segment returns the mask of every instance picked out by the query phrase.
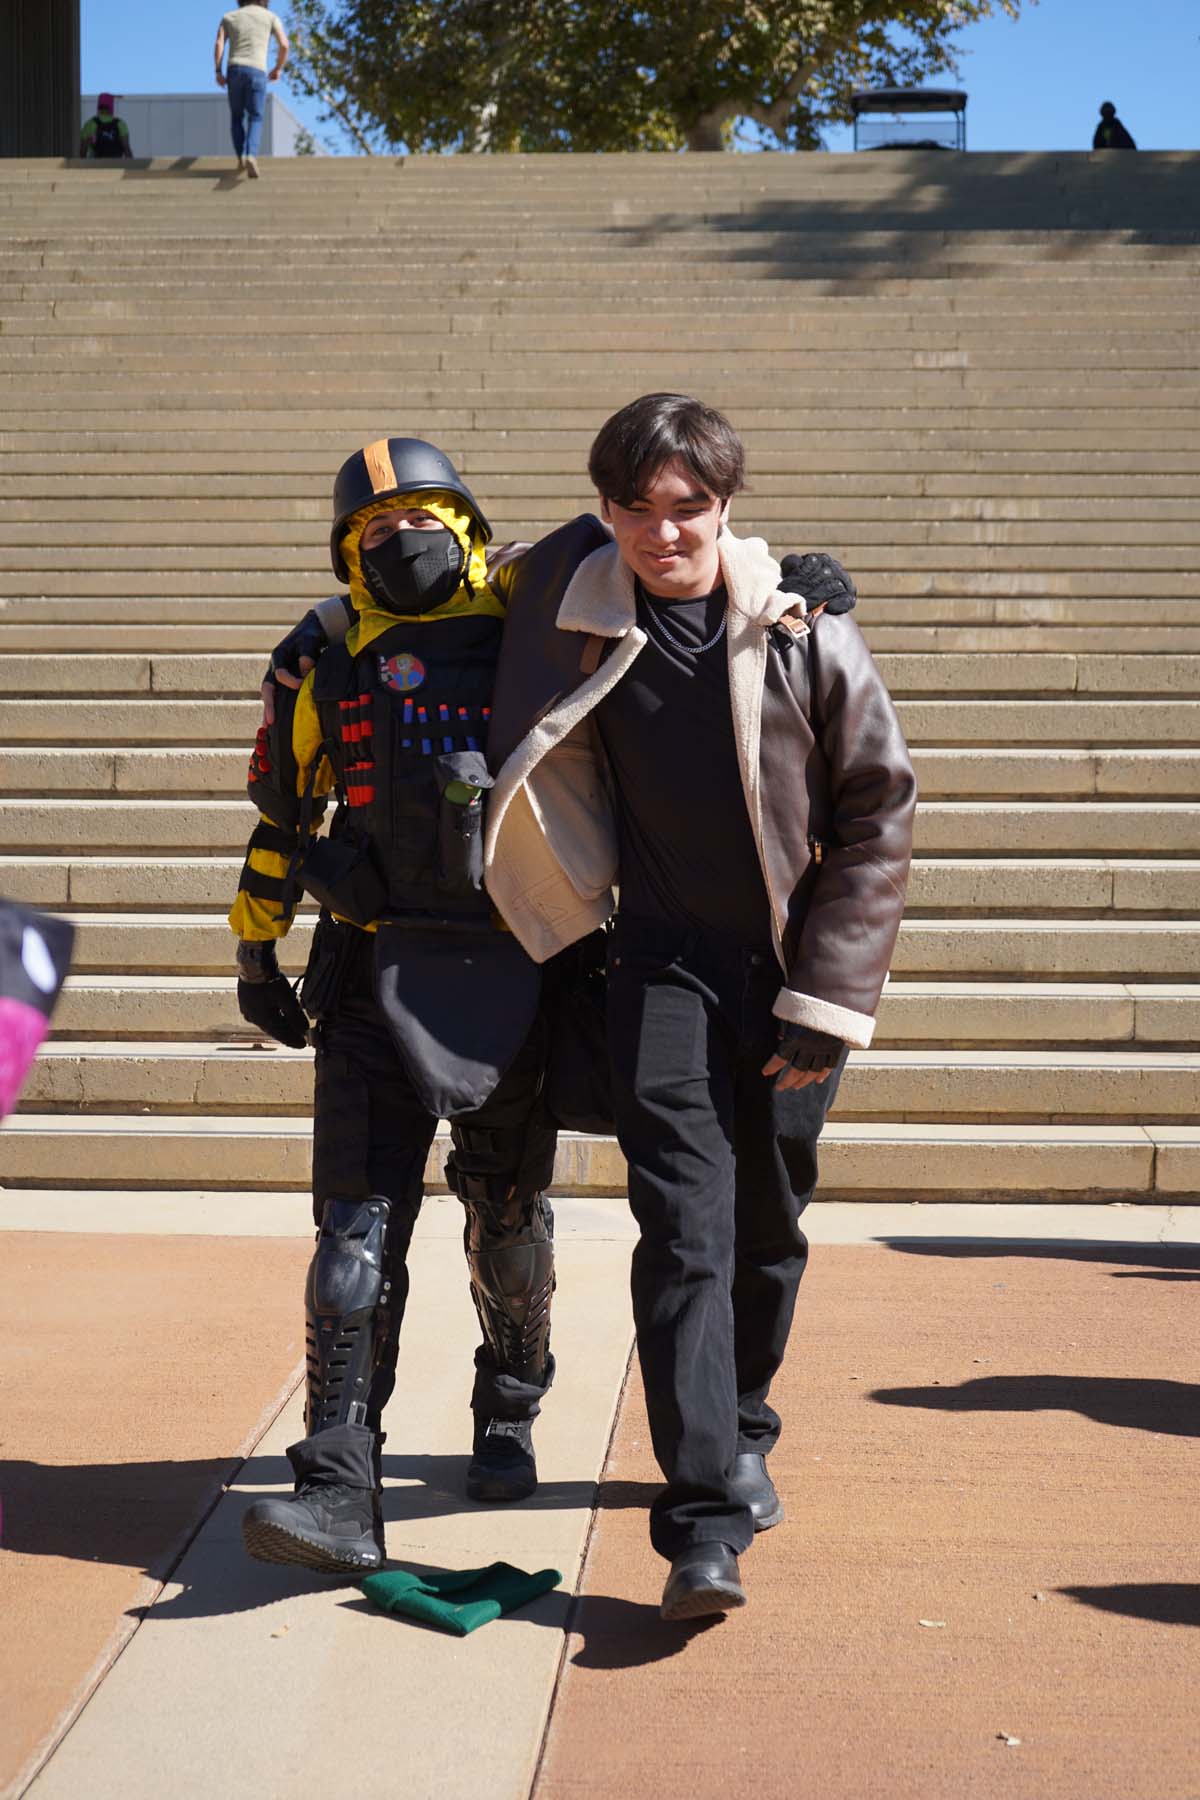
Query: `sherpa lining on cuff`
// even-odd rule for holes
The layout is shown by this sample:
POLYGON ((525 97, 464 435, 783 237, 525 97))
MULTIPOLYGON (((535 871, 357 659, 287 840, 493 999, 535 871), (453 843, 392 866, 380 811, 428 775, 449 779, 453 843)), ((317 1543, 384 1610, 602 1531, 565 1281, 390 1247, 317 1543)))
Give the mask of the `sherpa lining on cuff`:
POLYGON ((865 1049, 870 1045, 875 1029, 875 1018, 787 988, 781 988, 773 1007, 773 1013, 778 1018, 835 1036, 854 1047, 865 1049))

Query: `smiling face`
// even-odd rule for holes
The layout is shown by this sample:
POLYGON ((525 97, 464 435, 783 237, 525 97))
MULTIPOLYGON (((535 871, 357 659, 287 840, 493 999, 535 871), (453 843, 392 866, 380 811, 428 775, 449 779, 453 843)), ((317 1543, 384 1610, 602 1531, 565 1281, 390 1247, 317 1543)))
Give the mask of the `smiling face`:
POLYGON ((660 598, 680 600, 704 596, 718 587, 720 576, 717 536, 728 515, 729 503, 706 491, 682 459, 676 458, 661 466, 645 489, 627 506, 602 498, 602 515, 612 527, 620 555, 648 593, 660 598))

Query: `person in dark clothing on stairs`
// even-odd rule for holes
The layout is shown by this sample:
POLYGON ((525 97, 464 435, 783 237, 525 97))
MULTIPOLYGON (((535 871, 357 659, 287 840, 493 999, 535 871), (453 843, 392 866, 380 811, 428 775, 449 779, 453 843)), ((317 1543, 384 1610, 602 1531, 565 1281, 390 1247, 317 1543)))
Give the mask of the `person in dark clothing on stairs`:
POLYGON ((1093 150, 1120 149, 1136 150, 1137 146, 1131 135, 1117 116, 1115 106, 1111 101, 1105 101, 1100 108, 1100 120, 1096 128, 1093 139, 1093 150))
POLYGON ((83 124, 79 156, 84 159, 131 159, 133 155, 127 124, 116 115, 114 95, 106 92, 98 95, 96 113, 83 124))

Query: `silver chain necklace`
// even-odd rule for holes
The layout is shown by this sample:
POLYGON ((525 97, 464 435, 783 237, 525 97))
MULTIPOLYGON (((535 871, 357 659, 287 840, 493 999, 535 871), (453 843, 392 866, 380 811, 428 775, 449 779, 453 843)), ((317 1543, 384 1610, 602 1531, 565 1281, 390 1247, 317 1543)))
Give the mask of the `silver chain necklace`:
POLYGON ((727 619, 727 610, 723 613, 719 627, 712 637, 705 643, 698 645, 690 645, 678 638, 667 625, 663 613, 643 591, 643 595, 649 615, 655 620, 656 627, 671 646, 688 655, 697 656, 713 648, 725 634, 727 619))

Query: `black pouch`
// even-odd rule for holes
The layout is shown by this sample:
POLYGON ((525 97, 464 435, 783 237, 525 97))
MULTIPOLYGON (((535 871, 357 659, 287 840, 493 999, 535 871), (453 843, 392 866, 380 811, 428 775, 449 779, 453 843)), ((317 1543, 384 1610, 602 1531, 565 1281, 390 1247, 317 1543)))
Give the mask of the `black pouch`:
POLYGON ((303 852, 298 875, 300 886, 326 909, 363 927, 377 920, 386 907, 387 891, 367 841, 345 837, 312 838, 303 852))
POLYGON ((544 966, 543 1008, 549 1032, 544 1095, 545 1108, 562 1129, 607 1137, 615 1132, 606 1021, 608 931, 600 928, 552 958, 544 966))
POLYGON ((347 974, 354 957, 362 958, 364 945, 369 945, 369 937, 352 925, 344 925, 323 914, 316 925, 309 957, 299 992, 300 1004, 309 1018, 318 1021, 333 1015, 346 985, 347 974))
POLYGON ((437 757, 435 767, 439 798, 439 885, 449 897, 461 898, 482 893, 484 872, 483 807, 484 791, 494 785, 484 755, 476 750, 443 754, 437 757))

